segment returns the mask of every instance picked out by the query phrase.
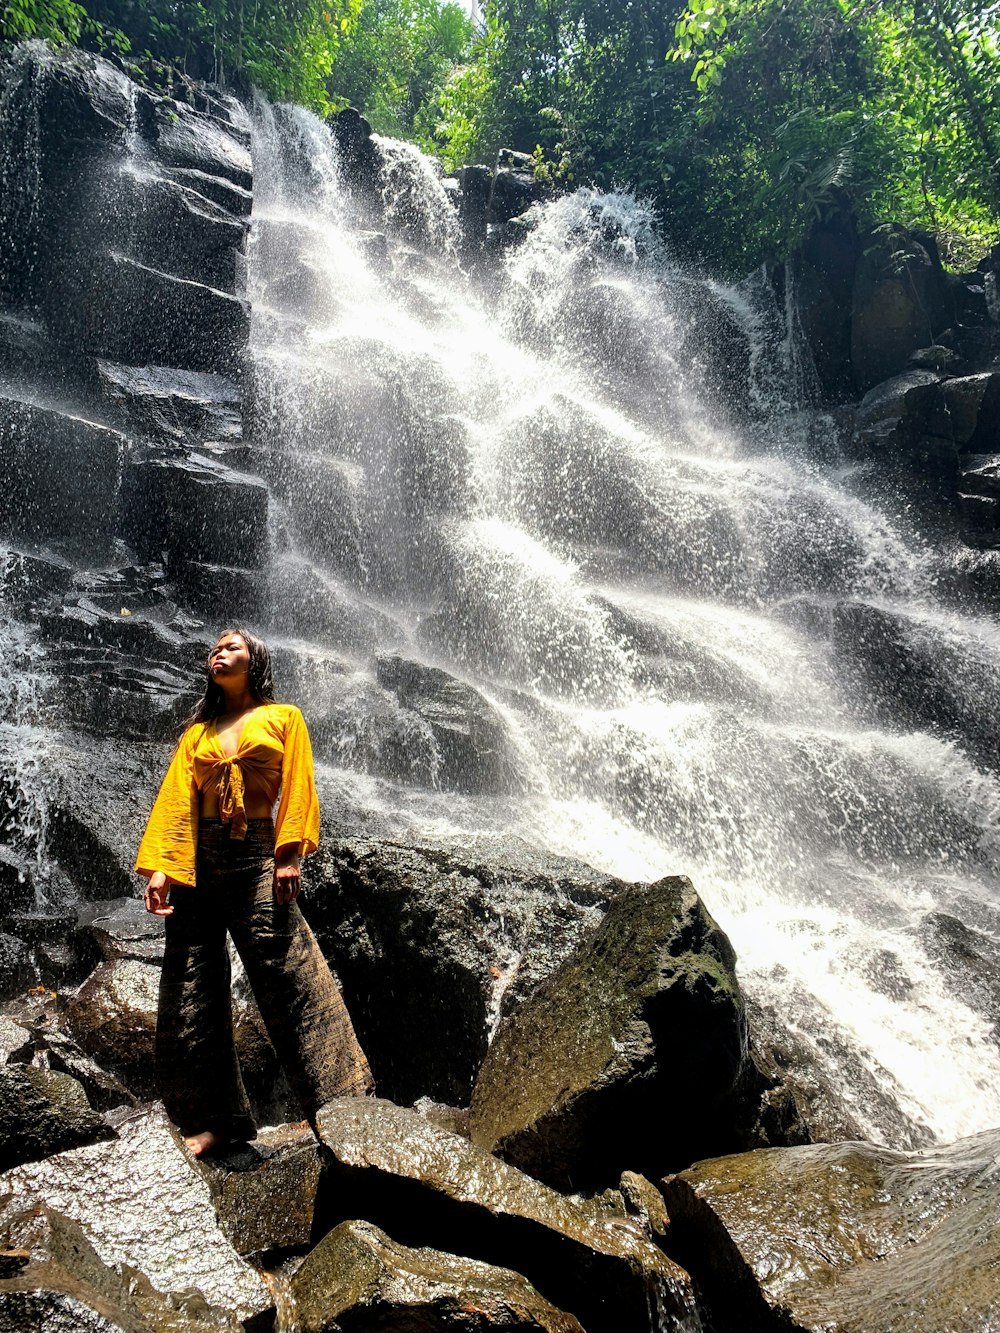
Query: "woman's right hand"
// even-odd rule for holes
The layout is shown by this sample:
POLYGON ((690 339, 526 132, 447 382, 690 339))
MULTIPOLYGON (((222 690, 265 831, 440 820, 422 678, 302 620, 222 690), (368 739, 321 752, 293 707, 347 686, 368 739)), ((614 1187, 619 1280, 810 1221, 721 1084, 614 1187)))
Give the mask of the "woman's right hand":
POLYGON ((167 897, 172 881, 162 872, 156 871, 149 877, 144 894, 144 903, 146 911, 154 915, 164 917, 173 913, 174 909, 167 901, 167 897))

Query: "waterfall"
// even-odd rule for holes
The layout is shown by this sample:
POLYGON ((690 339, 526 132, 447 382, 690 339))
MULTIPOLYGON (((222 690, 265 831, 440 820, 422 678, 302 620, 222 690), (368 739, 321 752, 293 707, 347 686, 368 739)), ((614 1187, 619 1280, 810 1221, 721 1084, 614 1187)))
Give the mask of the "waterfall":
POLYGON ((343 182, 332 139, 306 111, 258 107, 254 129, 255 201, 248 264, 254 434, 273 493, 272 626, 315 723, 327 783, 350 798, 356 820, 399 837, 454 843, 513 835, 633 880, 685 872, 734 942, 747 992, 775 1004, 839 1084, 850 1061, 866 1070, 899 1113, 891 1123, 860 1095, 857 1116, 875 1141, 950 1139, 991 1125, 1000 1091, 1000 1054, 989 1024, 958 996, 927 943, 927 914, 953 911, 995 935, 1000 783, 981 752, 938 733, 896 703, 890 676, 877 709, 869 681, 890 668, 875 640, 851 635, 852 615, 891 628, 894 644, 952 683, 963 718, 1000 696, 998 626, 934 598, 936 550, 905 519, 874 504, 836 450, 808 447, 818 423, 801 399, 809 380, 783 307, 760 276, 732 290, 679 266, 657 238, 650 210, 630 195, 583 190, 537 208, 532 232, 495 273, 463 273, 445 217, 441 182, 412 148, 378 140, 388 200, 386 234, 375 234, 343 182), (518 782, 493 796, 441 789, 435 737, 404 714, 369 665, 383 651, 442 668, 483 694, 510 732, 518 782))

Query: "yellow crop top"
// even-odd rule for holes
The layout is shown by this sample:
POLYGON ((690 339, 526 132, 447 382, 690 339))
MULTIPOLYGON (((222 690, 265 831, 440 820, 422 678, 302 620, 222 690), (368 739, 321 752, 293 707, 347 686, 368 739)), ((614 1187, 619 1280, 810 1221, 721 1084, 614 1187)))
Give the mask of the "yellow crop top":
POLYGON ((245 793, 265 796, 272 807, 281 793, 275 820, 275 847, 297 844, 301 856, 316 850, 319 834, 319 809, 308 730, 297 706, 276 703, 259 706, 244 722, 235 755, 226 756, 219 741, 215 722, 193 724, 183 735, 159 790, 138 852, 135 870, 147 877, 160 870, 177 883, 194 885, 200 792, 213 783, 218 785, 220 819, 231 822, 230 837, 243 838, 246 832, 245 793))

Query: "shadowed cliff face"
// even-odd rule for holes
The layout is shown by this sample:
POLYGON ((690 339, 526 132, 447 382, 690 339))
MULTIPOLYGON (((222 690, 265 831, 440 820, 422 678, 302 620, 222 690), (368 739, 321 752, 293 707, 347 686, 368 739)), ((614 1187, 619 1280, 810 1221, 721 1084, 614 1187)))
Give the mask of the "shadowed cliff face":
MULTIPOLYGON (((936 587, 958 587, 950 538, 922 535, 877 460, 847 457, 830 422, 807 410, 808 380, 793 333, 794 290, 782 309, 760 276, 733 290, 676 268, 634 197, 585 191, 536 207, 506 253, 456 219, 470 214, 413 148, 363 136, 347 156, 306 112, 243 107, 218 90, 194 89, 192 104, 154 98, 100 60, 24 49, 4 67, 0 283, 0 493, 6 673, 0 724, 5 985, 81 983, 96 961, 76 922, 76 906, 127 893, 129 860, 158 772, 196 688, 207 642, 220 622, 247 618, 273 639, 283 692, 303 705, 313 730, 328 828, 459 850, 475 841, 501 862, 567 854, 631 881, 687 873, 735 945, 744 982, 770 1013, 780 1012, 826 1083, 865 1088, 845 1117, 863 1133, 913 1144, 982 1127, 1000 1084, 991 994, 932 929, 943 913, 986 940, 993 934, 999 801, 989 702, 997 689, 996 621, 936 587)), ((498 884, 489 945, 500 976, 518 975, 533 904, 498 884)), ((911 384, 867 402, 861 431, 908 436, 911 384)), ((480 1040, 467 1031, 460 1077, 438 1069, 441 1086, 468 1086, 480 1040)), ((978 417, 963 438, 985 448, 978 417)), ((943 398, 968 408, 970 386, 943 398)))

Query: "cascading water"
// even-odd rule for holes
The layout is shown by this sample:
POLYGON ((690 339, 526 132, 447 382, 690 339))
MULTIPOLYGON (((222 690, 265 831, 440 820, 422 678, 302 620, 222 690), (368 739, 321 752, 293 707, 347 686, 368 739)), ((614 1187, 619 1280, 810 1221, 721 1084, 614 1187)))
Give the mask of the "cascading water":
POLYGON ((686 872, 734 941, 747 990, 775 1001, 837 1080, 843 1051, 882 1090, 876 1102, 859 1095, 855 1113, 874 1140, 949 1139, 990 1125, 1000 1093, 1000 1056, 988 1023, 953 995, 920 935, 925 914, 964 904, 989 931, 1000 841, 1000 782, 958 746, 907 723, 876 718, 829 634, 830 617, 855 604, 889 615, 973 697, 1000 697, 997 625, 934 604, 931 547, 854 492, 850 472, 807 447, 818 423, 797 408, 789 384, 788 323, 766 305, 759 280, 731 291, 677 268, 657 245, 651 213, 629 195, 581 191, 540 208, 532 234, 491 279, 469 280, 457 265, 444 188, 414 150, 381 141, 390 236, 372 235, 342 182, 328 132, 305 112, 259 107, 254 132, 255 201, 249 263, 255 427, 275 497, 272 614, 308 699, 328 774, 359 822, 401 837, 454 841, 506 832, 634 880, 686 872), (389 651, 443 667, 481 690, 508 724, 517 754, 514 793, 485 797, 437 791, 435 737, 405 718, 369 668, 373 653, 389 651))

